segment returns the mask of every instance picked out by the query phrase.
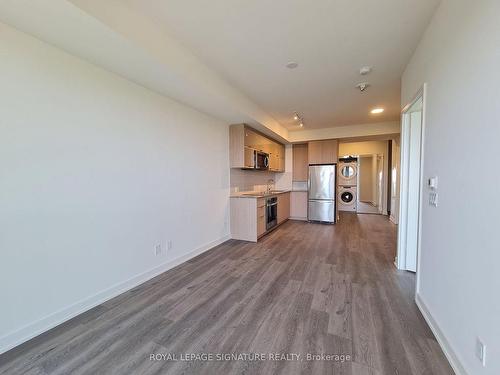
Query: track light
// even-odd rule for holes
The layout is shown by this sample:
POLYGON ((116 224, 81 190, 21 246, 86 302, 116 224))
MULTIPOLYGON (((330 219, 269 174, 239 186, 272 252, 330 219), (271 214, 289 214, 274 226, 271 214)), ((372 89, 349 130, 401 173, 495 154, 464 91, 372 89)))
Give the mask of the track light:
POLYGON ((298 112, 294 112, 293 114, 293 118, 295 121, 299 121, 299 127, 301 127, 301 129, 304 125, 304 121, 303 119, 298 112))

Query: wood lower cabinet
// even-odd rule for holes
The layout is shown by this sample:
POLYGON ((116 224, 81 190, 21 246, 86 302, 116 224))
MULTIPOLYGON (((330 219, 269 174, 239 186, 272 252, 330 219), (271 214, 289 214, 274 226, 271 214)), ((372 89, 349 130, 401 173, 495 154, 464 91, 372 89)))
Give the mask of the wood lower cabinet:
POLYGON ((263 235, 266 231, 266 219, 265 215, 266 207, 266 203, 265 199, 259 198, 261 199, 257 199, 257 238, 263 235))
POLYGON ((304 192, 300 191, 292 191, 290 199, 290 218, 298 220, 307 220, 307 216, 308 214, 307 210, 308 198, 308 194, 305 190, 304 192))
MULTIPOLYGON (((258 238, 267 233, 266 226, 266 198, 236 197, 230 198, 230 211, 231 237, 235 239, 256 242, 258 238)), ((290 216, 290 192, 275 195, 278 199, 278 224, 285 222, 290 216)))
POLYGON ((277 197, 278 201, 277 216, 278 225, 289 219, 290 215, 290 193, 282 193, 284 194, 279 194, 277 197))
POLYGON ((337 163, 338 159, 338 140, 322 140, 320 141, 312 141, 308 143, 308 164, 328 164, 337 163))

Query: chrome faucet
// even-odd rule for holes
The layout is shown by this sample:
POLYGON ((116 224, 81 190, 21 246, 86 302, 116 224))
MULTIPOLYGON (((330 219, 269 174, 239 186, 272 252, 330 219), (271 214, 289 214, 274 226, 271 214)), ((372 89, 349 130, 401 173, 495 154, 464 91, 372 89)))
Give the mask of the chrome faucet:
POLYGON ((266 192, 269 194, 272 190, 272 188, 275 183, 276 182, 272 179, 269 179, 267 182, 267 188, 266 192))

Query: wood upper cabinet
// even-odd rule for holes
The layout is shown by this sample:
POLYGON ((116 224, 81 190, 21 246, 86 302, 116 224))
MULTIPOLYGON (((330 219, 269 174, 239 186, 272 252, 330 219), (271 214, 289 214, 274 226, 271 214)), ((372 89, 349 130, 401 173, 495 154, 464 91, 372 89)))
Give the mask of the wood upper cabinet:
POLYGON ((289 219, 290 215, 290 193, 285 193, 277 195, 277 220, 278 224, 279 224, 289 219))
POLYGON ((293 144, 293 170, 292 181, 308 181, 308 144, 293 144))
POLYGON ((284 155, 279 157, 279 167, 278 172, 285 172, 285 157, 284 155))
POLYGON ((230 127, 229 132, 230 142, 229 146, 230 158, 230 168, 254 168, 253 150, 247 146, 249 134, 246 130, 245 126, 242 124, 240 125, 234 125, 230 127))
POLYGON ((281 172, 285 172, 285 152, 286 154, 285 146, 281 144, 278 144, 278 153, 279 163, 279 167, 278 171, 281 172))
POLYGON ((272 171, 279 172, 284 172, 285 170, 285 148, 284 146, 276 142, 271 145, 269 154, 270 156, 270 165, 269 169, 272 171))
POLYGON ((285 166, 284 160, 285 156, 283 145, 253 130, 244 124, 230 125, 230 167, 248 169, 254 168, 253 151, 255 150, 264 152, 269 154, 269 170, 276 172, 284 172, 285 166))
POLYGON ((244 139, 245 146, 250 148, 259 150, 261 147, 262 143, 260 139, 260 135, 241 125, 232 125, 235 126, 242 126, 244 127, 244 131, 245 141, 244 139))
POLYGON ((320 141, 312 141, 308 143, 308 164, 326 164, 337 163, 338 159, 338 140, 322 140, 320 141))
POLYGON ((271 153, 269 156, 269 169, 270 171, 279 172, 280 170, 280 159, 278 155, 274 154, 271 153))

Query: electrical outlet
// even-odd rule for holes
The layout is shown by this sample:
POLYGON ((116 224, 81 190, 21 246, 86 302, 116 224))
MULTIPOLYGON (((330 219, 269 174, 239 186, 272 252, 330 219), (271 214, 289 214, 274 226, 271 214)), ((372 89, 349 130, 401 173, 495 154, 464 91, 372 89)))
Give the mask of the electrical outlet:
POLYGON ((484 368, 486 365, 486 345, 482 342, 480 338, 476 338, 476 356, 481 362, 484 368))
POLYGON ((161 244, 156 244, 154 248, 154 252, 155 256, 157 256, 161 255, 162 250, 161 248, 161 244))
POLYGON ((430 191, 432 192, 429 192, 429 205, 436 207, 438 206, 438 193, 434 191, 430 191))
POLYGON ((167 250, 171 250, 173 246, 172 242, 173 241, 169 240, 167 242, 167 250))

